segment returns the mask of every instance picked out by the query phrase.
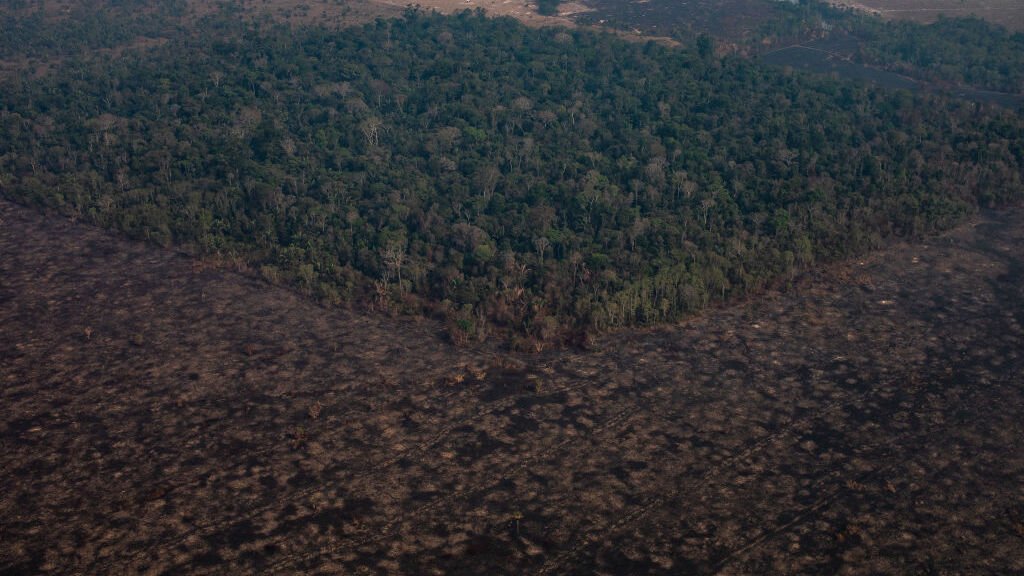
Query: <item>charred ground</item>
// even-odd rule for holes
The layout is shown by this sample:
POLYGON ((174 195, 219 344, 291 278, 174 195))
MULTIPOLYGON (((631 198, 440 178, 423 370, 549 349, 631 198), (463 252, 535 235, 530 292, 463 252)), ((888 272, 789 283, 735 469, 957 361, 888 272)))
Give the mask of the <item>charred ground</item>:
POLYGON ((601 337, 591 350, 527 356, 451 348, 438 335, 439 325, 383 320, 319 306, 255 280, 4 203, 0 207, 0 379, 3 383, 0 569, 7 573, 217 572, 534 573, 691 573, 836 572, 1005 573, 1024 570, 1024 505, 1018 485, 1024 466, 1020 444, 1024 362, 1023 215, 1018 211, 986 215, 928 245, 900 246, 800 281, 791 292, 708 313, 682 325, 601 337))
MULTIPOLYGON (((399 320, 317 305, 296 293, 214 265, 0 201, 0 563, 0 573, 676 573, 1012 573, 1024 571, 1024 451, 1020 446, 1024 361, 1024 211, 989 212, 926 244, 892 245, 873 256, 797 277, 790 291, 703 313, 681 324, 599 336, 588 350, 563 349, 523 356, 492 347, 453 348, 436 321, 399 320)), ((372 21, 380 4, 273 2, 240 2, 243 18, 343 24, 372 21)), ((63 55, 19 56, 3 65, 14 74, 59 70, 63 55)), ((162 44, 159 36, 131 33, 100 51, 162 44)), ((44 17, 58 23, 80 2, 44 2, 44 17)))
POLYGON ((1013 0, 973 0, 969 2, 961 0, 866 0, 862 1, 838 0, 835 4, 848 6, 880 15, 887 19, 902 19, 925 23, 931 23, 942 17, 948 18, 970 16, 979 17, 1012 30, 1024 30, 1024 6, 1013 0))

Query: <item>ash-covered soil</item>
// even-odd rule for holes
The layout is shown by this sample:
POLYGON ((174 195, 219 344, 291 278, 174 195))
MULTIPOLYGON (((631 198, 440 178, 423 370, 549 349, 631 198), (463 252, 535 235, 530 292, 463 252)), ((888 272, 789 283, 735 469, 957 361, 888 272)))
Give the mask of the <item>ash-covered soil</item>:
POLYGON ((1024 31, 1024 6, 1017 0, 832 0, 833 4, 846 6, 876 14, 885 18, 913 20, 922 23, 931 23, 941 17, 976 17, 984 19, 1013 31, 1024 31))
POLYGON ((773 2, 760 0, 581 0, 587 10, 574 16, 574 20, 580 24, 605 26, 655 36, 669 36, 677 34, 684 38, 694 37, 702 33, 709 33, 719 37, 737 41, 745 38, 766 21, 778 15, 779 7, 773 2))
POLYGON ((72 573, 677 574, 849 573, 1006 574, 1024 570, 1024 210, 985 214, 972 224, 923 245, 902 245, 801 281, 788 292, 717 310, 682 325, 599 337, 591 350, 528 356, 451 348, 437 333, 439 326, 319 307, 292 293, 92 229, 0 202, 0 573, 72 573))

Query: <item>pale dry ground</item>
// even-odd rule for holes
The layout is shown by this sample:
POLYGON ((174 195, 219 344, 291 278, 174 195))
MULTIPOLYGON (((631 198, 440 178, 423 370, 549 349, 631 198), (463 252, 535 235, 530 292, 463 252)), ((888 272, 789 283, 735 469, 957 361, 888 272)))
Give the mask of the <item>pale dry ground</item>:
MULTIPOLYGON (((566 17, 587 9, 581 2, 566 1, 559 4, 559 17, 547 17, 536 14, 536 3, 523 0, 239 0, 244 12, 269 15, 310 23, 330 24, 340 19, 347 19, 349 24, 365 20, 361 15, 369 14, 369 21, 375 16, 366 6, 378 5, 379 16, 398 14, 408 6, 415 5, 447 14, 461 10, 481 8, 493 15, 512 16, 532 24, 557 23, 572 25, 566 17)), ((78 7, 89 6, 90 0, 31 0, 20 13, 33 14, 40 10, 49 18, 54 19, 65 17, 78 7)), ((189 0, 189 11, 195 14, 202 15, 217 9, 217 4, 208 0, 189 0)), ((11 9, 0 6, 0 11, 11 9)))
POLYGON ((844 0, 833 0, 834 4, 849 6, 894 19, 906 19, 926 23, 932 22, 940 16, 955 17, 973 15, 1003 26, 1012 31, 1024 31, 1024 3, 1019 0, 844 0))
MULTIPOLYGON (((241 15, 253 20, 265 17, 297 25, 309 24, 341 28, 369 23, 378 18, 397 18, 407 6, 414 3, 404 0, 241 0, 241 15)), ((447 14, 466 9, 484 8, 492 16, 511 16, 530 25, 539 26, 550 25, 573 26, 570 14, 586 10, 580 3, 564 3, 560 6, 562 16, 548 17, 537 14, 535 5, 529 5, 519 0, 426 0, 418 3, 423 8, 447 14)), ((16 57, 8 59, 0 59, 0 79, 29 76, 38 77, 51 73, 63 62, 61 58, 16 57)), ((10 13, 27 16, 41 9, 46 18, 54 21, 69 17, 83 6, 88 7, 88 0, 33 0, 22 11, 12 11, 0 3, 0 14, 10 13)), ((217 4, 206 0, 190 0, 185 21, 204 16, 216 9, 217 4)), ((117 55, 125 50, 142 49, 164 42, 163 38, 138 38, 128 44, 100 51, 117 55)))
POLYGON ((438 325, 320 307, 285 289, 0 201, 0 574, 243 574, 767 574, 1007 574, 1024 572, 1024 269, 1024 210, 993 214, 924 245, 901 245, 800 281, 792 291, 713 311, 679 325, 598 337, 593 348, 514 357, 492 349, 454 349, 441 338, 438 325))
MULTIPOLYGON (((490 16, 511 16, 529 25, 542 26, 549 25, 574 26, 570 16, 587 10, 583 4, 576 2, 564 2, 559 5, 559 16, 544 16, 537 13, 536 3, 519 0, 420 0, 412 3, 428 9, 432 9, 444 14, 449 14, 462 10, 484 9, 490 16)), ((385 5, 404 6, 411 2, 401 0, 371 0, 385 5)))

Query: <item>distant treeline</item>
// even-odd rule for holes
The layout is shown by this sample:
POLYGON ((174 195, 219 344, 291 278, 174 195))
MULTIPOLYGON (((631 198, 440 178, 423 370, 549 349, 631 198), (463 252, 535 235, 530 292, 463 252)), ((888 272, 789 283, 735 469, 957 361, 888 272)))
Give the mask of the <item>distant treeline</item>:
POLYGON ((148 38, 163 38, 180 31, 182 19, 186 12, 186 0, 102 0, 94 3, 75 5, 66 13, 46 15, 44 2, 11 2, 5 7, 0 7, 0 59, 31 58, 49 59, 82 54, 88 51, 120 48, 148 38))
POLYGON ((906 21, 886 21, 878 17, 832 6, 817 0, 803 0, 798 4, 780 3, 780 16, 766 21, 750 41, 756 44, 768 39, 784 44, 832 35, 851 36, 857 44, 852 54, 862 63, 874 65, 932 82, 971 86, 976 88, 1020 94, 1024 94, 1024 32, 1011 33, 1004 28, 975 17, 959 18, 940 17, 935 23, 924 25, 906 21))
POLYGON ((576 330, 670 321, 728 297, 749 294, 818 263, 869 250, 892 236, 913 237, 949 227, 977 208, 1019 201, 1023 193, 1024 123, 1012 112, 924 94, 889 92, 853 83, 783 73, 746 60, 629 42, 582 30, 538 29, 469 12, 447 17, 410 11, 403 17, 344 31, 246 26, 220 17, 201 23, 202 32, 115 59, 84 57, 41 79, 18 79, 0 87, 0 189, 5 197, 54 210, 159 243, 242 260, 272 280, 290 283, 327 301, 373 303, 381 308, 444 316, 456 341, 504 331, 522 345, 538 345, 576 330))
POLYGON ((880 65, 893 70, 935 82, 944 82, 1024 95, 1024 33, 1010 33, 1005 29, 976 18, 940 19, 927 27, 907 22, 878 24, 872 29, 865 28, 863 33, 867 40, 861 47, 859 56, 864 62, 880 65))

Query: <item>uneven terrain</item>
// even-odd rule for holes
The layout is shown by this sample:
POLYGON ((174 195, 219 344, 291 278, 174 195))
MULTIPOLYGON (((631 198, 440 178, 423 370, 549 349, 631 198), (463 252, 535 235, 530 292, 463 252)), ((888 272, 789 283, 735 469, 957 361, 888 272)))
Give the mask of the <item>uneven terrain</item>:
POLYGON ((535 573, 941 573, 1004 574, 1024 571, 1024 292, 1024 211, 993 213, 927 244, 899 246, 797 282, 789 291, 707 313, 681 325, 598 337, 590 348, 516 357, 496 350, 454 349, 438 337, 438 325, 319 307, 290 292, 162 250, 124 241, 100 231, 2 202, 0 221, 0 573, 535 573))

